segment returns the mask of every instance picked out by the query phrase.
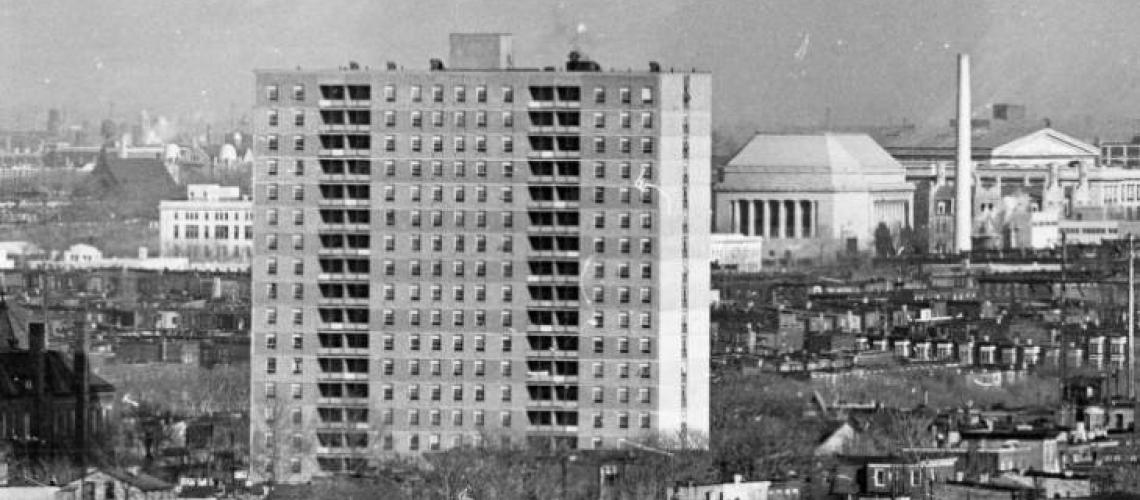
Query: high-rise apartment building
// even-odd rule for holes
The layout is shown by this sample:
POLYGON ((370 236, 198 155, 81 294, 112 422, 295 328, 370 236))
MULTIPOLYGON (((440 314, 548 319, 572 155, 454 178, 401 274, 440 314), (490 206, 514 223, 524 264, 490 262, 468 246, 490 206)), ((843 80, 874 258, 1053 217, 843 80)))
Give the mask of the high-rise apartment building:
POLYGON ((272 70, 256 71, 254 207, 252 414, 252 472, 286 482, 359 467, 375 456, 418 453, 477 443, 612 449, 656 435, 675 439, 708 433, 708 380, 710 75, 695 72, 601 71, 598 65, 573 53, 564 70, 514 68, 509 35, 453 35, 449 68, 437 60, 425 71, 396 69, 272 70))

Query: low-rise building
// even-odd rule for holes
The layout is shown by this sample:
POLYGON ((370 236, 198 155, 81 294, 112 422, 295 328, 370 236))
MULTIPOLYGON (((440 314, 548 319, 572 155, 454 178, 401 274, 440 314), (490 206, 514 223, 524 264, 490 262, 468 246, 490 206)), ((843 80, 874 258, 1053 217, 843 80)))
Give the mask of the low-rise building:
MULTIPOLYGON (((192 262, 203 261, 248 263, 251 257, 252 245, 252 201, 242 196, 238 187, 200 184, 192 184, 187 187, 187 200, 163 200, 160 205, 160 228, 161 256, 166 257, 186 257, 192 262)), ((305 223, 299 211, 290 221, 282 222, 297 225, 305 223)))

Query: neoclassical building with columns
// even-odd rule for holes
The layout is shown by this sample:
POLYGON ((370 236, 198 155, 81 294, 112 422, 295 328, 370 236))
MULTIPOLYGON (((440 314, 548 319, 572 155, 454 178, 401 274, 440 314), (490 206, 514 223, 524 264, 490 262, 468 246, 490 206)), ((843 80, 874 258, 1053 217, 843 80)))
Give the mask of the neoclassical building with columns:
POLYGON ((896 236, 902 228, 913 225, 913 186, 905 181, 905 169, 868 135, 823 133, 807 135, 758 134, 723 168, 714 187, 714 222, 716 232, 764 237, 764 260, 774 263, 789 260, 830 261, 840 252, 872 250, 874 245, 873 235, 879 223, 886 223, 896 236))

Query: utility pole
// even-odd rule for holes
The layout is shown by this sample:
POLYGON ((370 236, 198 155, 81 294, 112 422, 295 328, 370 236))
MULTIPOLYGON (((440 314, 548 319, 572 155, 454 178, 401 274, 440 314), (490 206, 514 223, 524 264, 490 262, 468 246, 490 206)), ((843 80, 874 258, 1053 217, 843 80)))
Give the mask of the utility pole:
POLYGON ((1134 401, 1136 397, 1135 384, 1135 325, 1136 321, 1135 314, 1135 268, 1134 237, 1130 232, 1128 244, 1129 251, 1128 262, 1128 318, 1127 333, 1128 337, 1127 346, 1126 359, 1128 363, 1127 368, 1127 388, 1129 401, 1134 401))

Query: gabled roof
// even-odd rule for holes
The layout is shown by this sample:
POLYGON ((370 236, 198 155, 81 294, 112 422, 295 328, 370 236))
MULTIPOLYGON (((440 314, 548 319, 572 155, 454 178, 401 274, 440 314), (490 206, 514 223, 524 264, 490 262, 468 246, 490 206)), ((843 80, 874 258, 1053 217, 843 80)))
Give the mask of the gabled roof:
MULTIPOLYGON (((974 157, 1075 156, 1095 156, 1100 154, 1099 148, 1052 128, 1021 124, 1009 124, 986 129, 975 129, 970 141, 974 157)), ((917 152, 924 151, 954 156, 957 143, 957 131, 952 128, 935 130, 923 130, 889 139, 884 145, 894 156, 909 156, 917 152)))
POLYGON ((904 168, 867 134, 839 134, 825 133, 808 135, 757 134, 724 168, 725 179, 717 188, 722 190, 767 191, 853 191, 874 188, 912 190, 911 186, 904 181, 904 168))
POLYGON ((156 213, 159 201, 178 195, 181 190, 166 168, 161 159, 147 158, 120 158, 110 154, 105 149, 101 152, 95 167, 89 175, 85 191, 89 194, 106 200, 116 198, 156 213))

